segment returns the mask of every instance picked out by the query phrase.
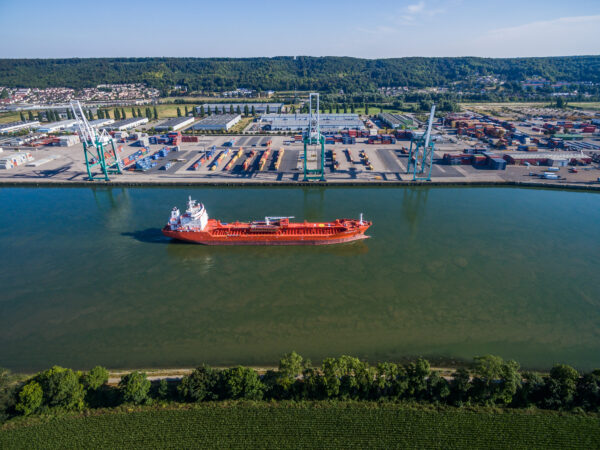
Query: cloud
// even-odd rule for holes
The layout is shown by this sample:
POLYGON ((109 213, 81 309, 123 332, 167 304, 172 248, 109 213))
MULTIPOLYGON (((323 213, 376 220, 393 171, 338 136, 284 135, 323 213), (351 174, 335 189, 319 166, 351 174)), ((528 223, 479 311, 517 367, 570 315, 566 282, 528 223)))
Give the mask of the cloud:
POLYGON ((415 14, 419 13, 424 10, 425 6, 425 2, 424 1, 420 1, 420 2, 415 4, 409 5, 406 7, 406 11, 411 14, 415 14))
POLYGON ((563 17, 542 21, 536 21, 514 26, 493 29, 484 34, 477 40, 477 44, 483 48, 487 48, 491 56, 548 56, 582 54, 597 54, 599 49, 598 44, 600 37, 600 15, 563 17))
POLYGON ((437 8, 427 7, 425 1, 418 1, 420 2, 408 5, 401 10, 397 18, 397 19, 401 24, 408 25, 415 23, 419 19, 426 17, 431 17, 445 12, 445 8, 437 8))

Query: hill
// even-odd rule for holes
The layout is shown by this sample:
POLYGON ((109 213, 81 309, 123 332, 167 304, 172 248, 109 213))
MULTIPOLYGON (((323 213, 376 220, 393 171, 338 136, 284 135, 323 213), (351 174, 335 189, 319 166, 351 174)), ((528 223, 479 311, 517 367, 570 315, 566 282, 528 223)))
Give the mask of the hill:
POLYGON ((187 86, 190 91, 219 91, 243 87, 261 90, 317 90, 323 92, 335 92, 341 88, 346 92, 367 92, 383 86, 404 86, 417 87, 442 86, 474 76, 493 74, 508 82, 517 82, 532 76, 540 76, 552 81, 589 81, 600 84, 600 56, 587 56, 495 59, 470 57, 446 58, 424 58, 364 59, 345 57, 301 57, 249 58, 117 58, 57 59, 0 59, 0 86, 40 88, 64 86, 74 88, 92 87, 104 83, 143 83, 165 91, 177 84, 187 86))

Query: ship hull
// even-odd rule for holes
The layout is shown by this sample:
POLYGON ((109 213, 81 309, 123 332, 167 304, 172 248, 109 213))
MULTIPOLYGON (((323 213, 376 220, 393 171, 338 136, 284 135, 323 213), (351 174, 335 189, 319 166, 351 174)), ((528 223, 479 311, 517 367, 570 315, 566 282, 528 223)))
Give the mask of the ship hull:
POLYGON ((262 236, 250 237, 246 236, 228 237, 214 237, 206 236, 207 233, 199 232, 174 231, 166 228, 162 230, 164 235, 176 240, 204 245, 227 245, 231 246, 235 245, 246 246, 295 245, 328 245, 345 243, 370 238, 361 232, 355 232, 341 233, 337 235, 323 237, 305 236, 307 237, 293 236, 262 236))

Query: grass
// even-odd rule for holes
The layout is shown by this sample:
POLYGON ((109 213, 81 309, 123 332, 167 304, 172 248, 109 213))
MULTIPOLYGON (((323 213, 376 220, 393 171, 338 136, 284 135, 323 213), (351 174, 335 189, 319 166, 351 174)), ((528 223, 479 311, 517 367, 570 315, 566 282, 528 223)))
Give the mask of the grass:
POLYGON ((472 410, 447 408, 437 410, 433 408, 392 404, 311 402, 298 404, 292 403, 237 403, 233 403, 120 408, 116 411, 48 419, 26 419, 5 425, 0 434, 0 448, 129 448, 134 447, 157 448, 367 448, 501 448, 520 449, 549 448, 600 448, 600 420, 597 415, 580 415, 541 411, 472 410))
POLYGON ((0 114, 0 123, 6 123, 16 121, 20 121, 20 116, 19 112, 10 112, 8 113, 4 113, 0 114))

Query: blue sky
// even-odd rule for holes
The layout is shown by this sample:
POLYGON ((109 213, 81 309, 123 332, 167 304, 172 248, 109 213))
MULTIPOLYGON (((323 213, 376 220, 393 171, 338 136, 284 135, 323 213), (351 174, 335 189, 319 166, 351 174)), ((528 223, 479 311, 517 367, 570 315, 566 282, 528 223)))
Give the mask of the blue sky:
POLYGON ((326 0, 274 1, 270 0, 188 1, 124 0, 84 1, 0 0, 0 58, 145 56, 244 57, 290 55, 334 55, 372 58, 414 56, 481 56, 498 57, 600 54, 600 1, 583 0, 557 1, 526 0, 480 1, 465 0, 357 1, 326 0))

